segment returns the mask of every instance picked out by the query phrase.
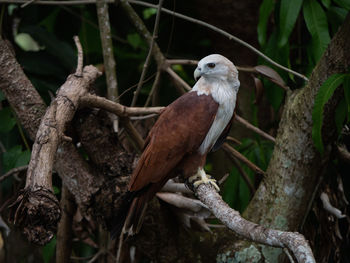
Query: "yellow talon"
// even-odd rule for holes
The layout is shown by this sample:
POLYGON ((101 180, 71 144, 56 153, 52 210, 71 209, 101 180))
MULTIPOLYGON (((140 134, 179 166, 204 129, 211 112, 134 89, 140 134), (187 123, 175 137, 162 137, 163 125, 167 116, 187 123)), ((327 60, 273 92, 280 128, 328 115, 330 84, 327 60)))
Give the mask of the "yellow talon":
POLYGON ((199 168, 196 174, 190 177, 189 177, 188 181, 191 183, 194 182, 193 184, 194 188, 196 188, 201 184, 209 184, 213 186, 219 193, 220 189, 216 183, 216 180, 211 178, 209 175, 207 175, 203 169, 199 168))

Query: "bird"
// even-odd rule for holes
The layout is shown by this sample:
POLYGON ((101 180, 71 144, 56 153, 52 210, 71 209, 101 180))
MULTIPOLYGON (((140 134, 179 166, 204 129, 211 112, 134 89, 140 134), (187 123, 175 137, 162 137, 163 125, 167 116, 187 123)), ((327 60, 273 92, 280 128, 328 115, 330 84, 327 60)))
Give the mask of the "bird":
POLYGON ((224 141, 230 130, 234 114, 237 96, 240 84, 236 67, 230 60, 219 54, 212 54, 200 59, 194 72, 194 77, 197 82, 190 91, 181 96, 165 108, 162 112, 146 138, 143 152, 131 176, 127 191, 121 201, 120 207, 112 221, 111 232, 111 237, 116 238, 121 234, 133 235, 139 232, 148 203, 152 198, 164 185, 170 179, 179 175, 193 184, 195 188, 203 183, 212 184, 218 192, 220 188, 216 185, 215 180, 206 175, 204 168, 207 154, 218 149, 224 141))

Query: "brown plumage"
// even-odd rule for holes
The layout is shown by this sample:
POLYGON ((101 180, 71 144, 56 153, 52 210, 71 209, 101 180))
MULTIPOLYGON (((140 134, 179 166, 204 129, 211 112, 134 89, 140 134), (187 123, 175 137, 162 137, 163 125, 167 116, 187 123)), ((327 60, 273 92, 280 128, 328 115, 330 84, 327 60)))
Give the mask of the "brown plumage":
POLYGON ((169 179, 179 175, 186 178, 196 174, 199 169, 203 169, 208 151, 213 148, 217 149, 225 139, 231 125, 237 90, 233 89, 238 85, 237 72, 232 62, 219 55, 211 55, 202 60, 214 61, 218 65, 219 73, 210 71, 213 65, 205 62, 203 66, 210 65, 206 71, 200 68, 201 61, 197 69, 202 70, 202 74, 209 71, 208 76, 227 76, 227 83, 233 86, 226 85, 226 82, 220 83, 222 87, 205 82, 205 77, 198 81, 192 92, 187 93, 165 108, 146 138, 144 150, 133 173, 124 199, 120 210, 116 215, 115 222, 111 231, 112 237, 118 236, 123 228, 126 233, 133 234, 139 231, 148 202, 164 185, 169 179), (222 69, 226 70, 223 74, 222 69))

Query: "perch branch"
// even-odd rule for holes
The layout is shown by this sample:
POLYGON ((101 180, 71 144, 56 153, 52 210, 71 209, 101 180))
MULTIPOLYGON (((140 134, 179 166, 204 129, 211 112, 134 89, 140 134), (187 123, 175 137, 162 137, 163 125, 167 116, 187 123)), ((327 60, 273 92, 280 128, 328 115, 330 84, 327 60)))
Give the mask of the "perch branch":
POLYGON ((252 241, 274 247, 287 248, 291 251, 299 263, 316 263, 311 249, 307 241, 304 236, 296 232, 285 232, 283 231, 270 229, 251 222, 241 217, 240 213, 234 210, 227 205, 216 191, 213 186, 206 184, 202 184, 194 191, 203 204, 205 204, 213 214, 229 228, 239 235, 252 241))

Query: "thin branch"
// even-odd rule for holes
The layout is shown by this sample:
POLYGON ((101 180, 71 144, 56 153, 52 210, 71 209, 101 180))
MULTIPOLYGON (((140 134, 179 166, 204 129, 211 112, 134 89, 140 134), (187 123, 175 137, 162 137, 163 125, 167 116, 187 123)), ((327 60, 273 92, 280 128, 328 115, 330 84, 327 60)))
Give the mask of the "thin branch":
POLYGON ((135 106, 138 97, 142 86, 143 81, 145 77, 150 60, 152 53, 155 41, 158 37, 158 32, 160 17, 161 12, 160 10, 162 6, 163 2, 163 0, 159 0, 156 17, 155 21, 154 28, 150 45, 149 49, 143 68, 138 85, 133 97, 131 105, 132 107, 135 106))
MULTIPOLYGON (((147 107, 149 106, 151 99, 153 99, 156 95, 158 91, 160 81, 161 71, 159 70, 158 69, 150 92, 144 106, 147 107)), ((152 104, 155 105, 157 104, 152 104)))
MULTIPOLYGON (((177 82, 182 86, 188 91, 190 91, 192 88, 179 76, 176 73, 171 67, 166 67, 165 71, 177 82)), ((182 94, 186 93, 187 92, 182 89, 178 88, 176 89, 182 94)))
MULTIPOLYGON (((307 81, 309 81, 307 77, 301 74, 283 66, 274 61, 258 50, 246 42, 223 30, 210 24, 205 22, 173 11, 168 9, 162 8, 161 11, 180 18, 191 22, 208 28, 227 37, 231 40, 233 40, 242 45, 253 51, 255 53, 273 65, 285 71, 295 75, 307 81)), ((157 6, 146 2, 134 0, 129 0, 130 3, 143 6, 156 8, 157 6)))
POLYGON ((232 158, 236 158, 244 163, 257 174, 265 175, 265 172, 262 170, 257 166, 250 161, 244 156, 228 144, 226 143, 225 142, 222 146, 223 150, 227 152, 232 158))
POLYGON ((246 173, 245 172, 242 167, 239 163, 236 158, 231 158, 234 164, 243 178, 246 183, 247 184, 249 189, 251 193, 251 197, 255 192, 256 190, 253 183, 252 182, 248 174, 246 173))
POLYGON ((167 59, 166 63, 167 62, 170 65, 190 65, 197 66, 198 62, 198 60, 181 59, 167 59))
POLYGON ((124 117, 144 115, 153 114, 160 114, 164 108, 165 107, 127 107, 118 103, 113 102, 105 98, 94 95, 88 94, 86 94, 86 95, 80 98, 80 106, 83 107, 94 107, 103 109, 107 111, 115 114, 120 117, 124 117))
POLYGON ((151 114, 143 116, 135 116, 129 117, 131 121, 132 120, 142 120, 146 119, 153 118, 157 117, 159 114, 153 113, 155 114, 151 114))
POLYGON ((241 217, 240 213, 234 210, 227 205, 216 191, 213 186, 206 184, 200 184, 195 191, 197 196, 221 222, 240 236, 259 243, 274 247, 287 248, 291 251, 299 263, 316 263, 311 249, 308 243, 305 239, 304 236, 296 232, 286 232, 267 228, 251 222, 241 217))
POLYGON ((144 145, 144 141, 142 137, 136 129, 132 124, 129 118, 125 117, 122 117, 121 120, 122 124, 123 122, 124 127, 128 134, 132 139, 132 141, 137 145, 135 145, 137 150, 140 151, 143 149, 144 145))
POLYGON ((4 180, 12 175, 28 169, 28 165, 24 165, 24 166, 17 167, 10 170, 6 173, 0 177, 0 183, 4 180))
POLYGON ((342 213, 339 209, 338 209, 333 206, 330 202, 328 195, 324 192, 322 192, 320 196, 320 198, 322 201, 323 206, 325 210, 332 214, 339 219, 344 218, 347 216, 343 214, 342 213))
POLYGON ((74 36, 73 38, 75 42, 77 49, 78 54, 77 57, 77 66, 75 74, 75 76, 80 77, 82 77, 83 73, 83 53, 81 44, 78 36, 74 36))
POLYGON ((238 115, 236 113, 234 120, 246 127, 246 128, 251 130, 260 135, 266 139, 275 143, 275 138, 268 134, 251 124, 247 121, 238 115))
POLYGON ((108 9, 108 4, 103 0, 97 0, 96 7, 97 5, 97 12, 99 28, 102 48, 103 53, 104 67, 106 76, 107 90, 107 98, 117 103, 118 93, 118 87, 116 73, 116 63, 114 57, 112 39, 111 31, 109 14, 108 9))

